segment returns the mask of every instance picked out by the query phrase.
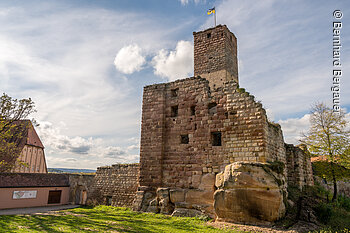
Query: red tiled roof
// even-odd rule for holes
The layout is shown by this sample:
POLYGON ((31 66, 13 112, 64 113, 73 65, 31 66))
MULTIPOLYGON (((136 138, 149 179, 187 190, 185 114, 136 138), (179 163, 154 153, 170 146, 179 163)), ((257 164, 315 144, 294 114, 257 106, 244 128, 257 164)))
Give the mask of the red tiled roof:
POLYGON ((319 156, 317 157, 311 157, 311 162, 326 161, 327 161, 327 160, 326 156, 319 156))

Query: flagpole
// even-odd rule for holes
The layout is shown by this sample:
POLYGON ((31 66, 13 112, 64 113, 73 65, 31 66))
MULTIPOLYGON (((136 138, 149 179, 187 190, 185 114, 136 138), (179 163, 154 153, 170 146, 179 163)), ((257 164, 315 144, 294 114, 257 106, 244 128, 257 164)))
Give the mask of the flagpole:
POLYGON ((216 10, 215 8, 214 15, 214 24, 216 28, 216 10))

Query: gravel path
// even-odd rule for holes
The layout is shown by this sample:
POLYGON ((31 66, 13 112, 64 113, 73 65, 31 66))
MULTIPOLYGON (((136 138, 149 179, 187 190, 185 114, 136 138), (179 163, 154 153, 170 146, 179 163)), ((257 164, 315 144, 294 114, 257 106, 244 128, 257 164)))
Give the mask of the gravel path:
POLYGON ((76 208, 80 206, 78 205, 61 205, 59 206, 54 206, 36 207, 22 208, 10 209, 6 209, 0 210, 0 215, 16 215, 31 214, 44 213, 52 211, 56 211, 60 210, 76 208))

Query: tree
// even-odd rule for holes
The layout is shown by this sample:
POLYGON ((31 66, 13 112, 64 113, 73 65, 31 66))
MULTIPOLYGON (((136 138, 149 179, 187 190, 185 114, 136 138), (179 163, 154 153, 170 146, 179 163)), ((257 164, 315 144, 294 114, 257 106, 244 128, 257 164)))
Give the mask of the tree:
POLYGON ((345 114, 343 111, 335 112, 324 104, 322 103, 318 103, 313 106, 311 110, 310 123, 310 128, 300 141, 305 144, 306 144, 310 152, 315 156, 324 156, 330 165, 329 167, 330 171, 324 172, 330 174, 334 189, 332 202, 337 198, 337 181, 339 178, 339 173, 336 172, 338 165, 347 167, 350 163, 350 133, 348 129, 348 123, 345 118, 345 114))
POLYGON ((16 164, 17 159, 20 155, 22 149, 20 145, 25 134, 27 127, 31 126, 30 121, 24 121, 30 114, 36 111, 34 103, 31 99, 32 98, 16 100, 4 93, 0 98, 0 172, 7 172, 11 170, 16 164))

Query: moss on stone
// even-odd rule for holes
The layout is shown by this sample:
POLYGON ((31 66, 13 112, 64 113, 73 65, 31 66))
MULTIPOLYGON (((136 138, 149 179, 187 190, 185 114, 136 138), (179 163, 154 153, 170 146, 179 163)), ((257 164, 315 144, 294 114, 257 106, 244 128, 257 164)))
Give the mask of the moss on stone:
POLYGON ((245 88, 237 88, 237 91, 240 93, 245 93, 246 92, 245 88))
POLYGON ((277 160, 277 161, 272 162, 268 162, 267 166, 273 171, 279 174, 283 174, 284 168, 285 168, 285 164, 282 162, 277 160))

